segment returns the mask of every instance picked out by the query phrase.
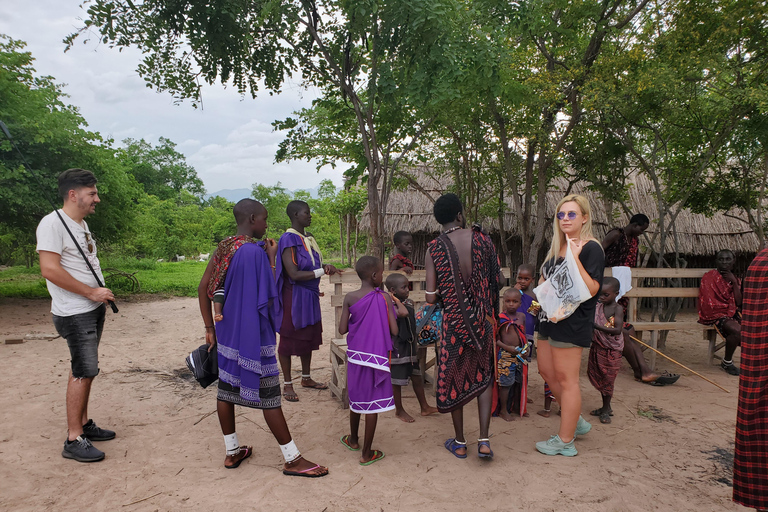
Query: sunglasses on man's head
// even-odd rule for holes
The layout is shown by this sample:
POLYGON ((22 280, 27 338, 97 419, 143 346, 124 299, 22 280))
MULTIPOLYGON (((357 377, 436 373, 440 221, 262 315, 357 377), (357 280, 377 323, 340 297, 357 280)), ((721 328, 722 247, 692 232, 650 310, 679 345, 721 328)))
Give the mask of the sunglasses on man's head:
MULTIPOLYGON (((577 212, 573 211, 568 211, 567 214, 569 220, 573 220, 578 216, 577 212)), ((566 213, 564 212, 558 212, 556 216, 558 220, 562 220, 566 217, 566 213)))

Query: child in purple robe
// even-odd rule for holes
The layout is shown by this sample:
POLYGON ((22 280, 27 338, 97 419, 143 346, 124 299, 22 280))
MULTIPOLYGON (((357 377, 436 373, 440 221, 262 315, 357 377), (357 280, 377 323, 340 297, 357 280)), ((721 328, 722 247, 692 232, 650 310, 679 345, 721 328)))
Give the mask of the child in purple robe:
MULTIPOLYGON (((369 256, 363 256, 356 262, 355 269, 361 281, 361 288, 345 295, 339 326, 340 334, 349 333, 347 337, 347 380, 350 411, 350 434, 342 437, 340 442, 353 451, 360 451, 359 436, 359 426, 361 413, 366 415, 364 439, 360 464, 369 465, 384 458, 384 452, 371 449, 377 421, 378 413, 395 409, 390 372, 390 353, 392 349, 391 335, 399 334, 396 319, 392 312, 393 302, 389 295, 380 289, 383 275, 383 264, 379 259, 369 256)), ((395 304, 399 309, 403 305, 395 298, 395 304)))

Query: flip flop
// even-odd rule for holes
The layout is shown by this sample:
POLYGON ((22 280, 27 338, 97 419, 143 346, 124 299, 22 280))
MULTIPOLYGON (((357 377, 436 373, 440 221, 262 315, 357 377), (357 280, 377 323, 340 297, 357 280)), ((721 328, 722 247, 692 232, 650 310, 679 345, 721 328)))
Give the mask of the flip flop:
POLYGON ((304 470, 299 471, 295 471, 284 469, 282 474, 289 476, 297 476, 311 478, 317 478, 325 476, 330 473, 327 472, 322 474, 308 474, 309 472, 321 467, 320 465, 316 465, 312 467, 304 470))
POLYGON ((611 419, 612 413, 602 413, 604 414, 600 414, 599 418, 601 423, 604 424, 610 424, 612 420, 611 419))
POLYGON ((304 388, 311 389, 323 390, 328 389, 328 385, 326 384, 316 383, 313 385, 304 385, 302 382, 301 386, 304 388))
POLYGON ((384 452, 378 450, 374 450, 372 459, 366 462, 360 462, 359 464, 362 466, 368 466, 383 459, 385 456, 384 452))
POLYGON ((358 448, 354 448, 348 443, 350 435, 345 435, 340 438, 341 445, 342 444, 350 450, 353 451, 358 451, 360 450, 359 446, 358 448))
POLYGON ((467 454, 460 454, 456 453, 457 449, 466 448, 466 443, 463 444, 456 442, 455 438, 451 438, 446 440, 444 444, 445 448, 449 451, 456 457, 462 459, 467 458, 467 454))
POLYGON ((242 452, 243 451, 247 452, 242 457, 233 464, 229 466, 225 465, 224 467, 227 469, 235 469, 239 467, 239 466, 243 461, 251 456, 253 452, 252 447, 248 446, 242 448, 242 452))
POLYGON ((282 395, 285 400, 289 402, 298 402, 299 398, 294 389, 291 395, 289 392, 285 391, 285 386, 282 395))

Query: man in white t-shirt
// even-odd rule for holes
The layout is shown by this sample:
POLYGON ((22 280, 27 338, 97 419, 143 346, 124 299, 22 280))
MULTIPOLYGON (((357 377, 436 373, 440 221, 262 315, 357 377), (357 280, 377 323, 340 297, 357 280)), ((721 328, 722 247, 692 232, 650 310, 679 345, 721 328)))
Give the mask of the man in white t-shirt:
POLYGON ((68 381, 66 397, 68 436, 62 452, 63 457, 83 462, 95 462, 104 459, 105 453, 92 446, 91 441, 105 441, 115 438, 115 432, 100 428, 88 417, 87 408, 93 378, 99 373, 98 360, 98 347, 104 323, 106 303, 115 297, 110 290, 99 285, 77 246, 79 245, 99 279, 103 282, 95 242, 83 218, 95 212, 96 205, 100 202, 96 185, 97 180, 91 171, 80 169, 69 169, 58 177, 59 193, 64 202, 61 210, 49 214, 40 221, 36 232, 41 271, 52 299, 53 322, 59 334, 66 339, 71 354, 71 371, 68 381), (67 231, 62 220, 66 223, 74 238, 67 231))

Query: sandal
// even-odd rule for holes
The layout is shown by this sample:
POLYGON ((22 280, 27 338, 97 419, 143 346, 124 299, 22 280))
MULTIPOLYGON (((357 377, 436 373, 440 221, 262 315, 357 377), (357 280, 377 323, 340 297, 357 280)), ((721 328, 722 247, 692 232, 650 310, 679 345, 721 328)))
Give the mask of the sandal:
POLYGON ((308 473, 317 469, 322 468, 319 464, 312 467, 304 470, 296 471, 285 469, 283 469, 283 474, 289 476, 298 476, 312 478, 317 478, 322 477, 327 475, 329 473, 327 472, 320 474, 310 474, 308 473))
POLYGON ((252 447, 248 446, 244 446, 246 447, 241 447, 240 451, 238 454, 244 451, 245 453, 241 458, 231 465, 223 465, 227 469, 234 469, 238 468, 241 463, 246 459, 251 456, 253 452, 252 447))
POLYGON ((610 424, 612 420, 611 421, 611 416, 613 415, 612 411, 611 413, 603 413, 599 415, 599 419, 602 424, 610 424))
POLYGON ((454 439, 456 438, 451 438, 446 440, 444 444, 445 448, 449 451, 456 457, 462 459, 467 458, 467 453, 461 454, 456 453, 457 449, 466 448, 466 442, 459 442, 454 439))
MULTIPOLYGON (((598 408, 590 412, 590 414, 591 416, 602 417, 602 408, 598 408)), ((608 412, 609 416, 613 416, 614 415, 613 411, 608 412)))
POLYGON ((478 439, 478 456, 482 459, 487 459, 491 460, 494 454, 490 446, 489 439, 478 439), (484 453, 479 450, 483 445, 489 449, 489 453, 484 453))
POLYGON ((310 385, 306 385, 305 386, 304 381, 312 381, 311 377, 306 377, 302 376, 301 382, 301 386, 304 388, 322 390, 328 389, 328 385, 327 384, 314 382, 314 384, 310 385))
POLYGON ((289 391, 286 390, 286 385, 284 385, 282 395, 285 400, 289 402, 298 402, 299 398, 297 394, 293 388, 293 384, 288 384, 288 386, 291 386, 291 390, 289 391))
POLYGON ((349 443, 349 441, 350 435, 345 435, 340 438, 341 445, 342 444, 350 450, 353 451, 359 451, 361 447, 355 448, 353 448, 349 443))
POLYGON ((373 450, 373 457, 368 461, 358 463, 362 466, 368 466, 383 459, 385 456, 384 452, 377 450, 373 450))

